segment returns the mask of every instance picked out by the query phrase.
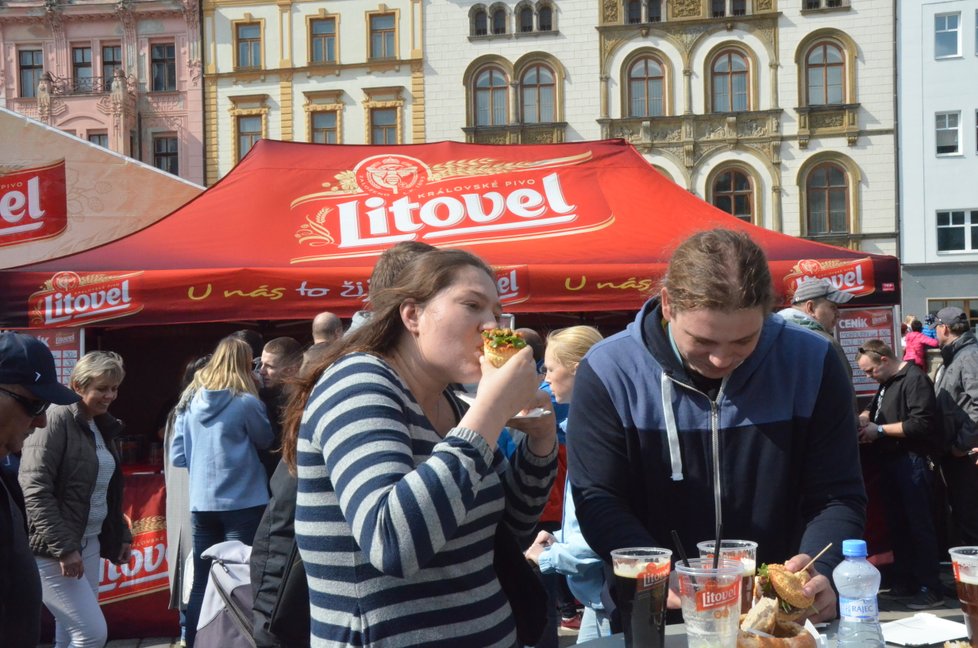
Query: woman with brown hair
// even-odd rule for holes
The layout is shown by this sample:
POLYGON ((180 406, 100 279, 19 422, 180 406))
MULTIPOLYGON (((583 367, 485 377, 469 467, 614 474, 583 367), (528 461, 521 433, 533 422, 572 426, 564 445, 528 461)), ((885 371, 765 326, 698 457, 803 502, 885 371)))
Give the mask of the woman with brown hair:
POLYGON ((524 349, 497 370, 482 357, 482 330, 494 328, 501 309, 492 271, 478 257, 459 250, 435 250, 417 258, 392 287, 371 293, 372 318, 329 350, 321 366, 301 384, 287 412, 285 441, 298 430, 297 448, 282 447, 286 459, 296 461, 299 481, 295 529, 310 588, 312 646, 341 645, 391 646, 435 644, 513 646, 516 641, 513 613, 492 567, 495 527, 502 523, 519 536, 531 532, 553 482, 557 447, 554 423, 530 432, 509 462, 495 446, 503 425, 535 397, 538 380, 530 349, 524 349), (451 383, 481 383, 474 403, 465 412, 449 389, 451 383))

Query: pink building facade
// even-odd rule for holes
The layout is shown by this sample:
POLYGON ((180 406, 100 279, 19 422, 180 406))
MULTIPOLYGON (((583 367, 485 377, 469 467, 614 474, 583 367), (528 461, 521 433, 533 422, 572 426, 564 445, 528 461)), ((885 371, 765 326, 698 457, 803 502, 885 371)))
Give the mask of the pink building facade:
POLYGON ((200 14, 197 0, 78 0, 68 3, 61 0, 5 0, 0 7, 0 105, 42 122, 202 185, 203 181, 203 121, 200 52, 200 14))

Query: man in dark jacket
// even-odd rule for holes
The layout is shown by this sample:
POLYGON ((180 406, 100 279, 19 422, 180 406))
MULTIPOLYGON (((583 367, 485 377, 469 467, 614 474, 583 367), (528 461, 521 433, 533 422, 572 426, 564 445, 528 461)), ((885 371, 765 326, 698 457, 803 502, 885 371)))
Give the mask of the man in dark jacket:
POLYGON ((929 458, 939 453, 941 442, 939 419, 934 391, 930 380, 914 362, 898 360, 892 349, 880 339, 866 341, 858 350, 856 358, 859 369, 881 385, 868 408, 859 415, 859 441, 864 444, 873 444, 879 457, 884 508, 894 556, 894 584, 890 594, 914 596, 907 604, 911 609, 923 610, 943 606, 938 570, 938 544, 933 518, 930 495, 934 480, 933 465, 929 458))
MULTIPOLYGON (((50 403, 69 404, 79 400, 79 396, 58 382, 53 357, 45 345, 31 336, 10 332, 0 333, 0 460, 21 451, 25 439, 36 427, 45 427, 47 423, 45 411, 50 403)), ((33 648, 39 640, 41 589, 36 563, 29 547, 23 496, 16 477, 0 468, 0 608, 0 631, 3 635, 3 645, 12 648, 33 648)))
POLYGON ((978 451, 978 344, 966 314, 959 307, 945 307, 937 313, 937 333, 944 365, 938 370, 935 384, 938 405, 943 422, 946 446, 949 451, 942 462, 942 470, 947 484, 949 500, 958 535, 957 544, 978 545, 978 469, 973 452, 978 451))

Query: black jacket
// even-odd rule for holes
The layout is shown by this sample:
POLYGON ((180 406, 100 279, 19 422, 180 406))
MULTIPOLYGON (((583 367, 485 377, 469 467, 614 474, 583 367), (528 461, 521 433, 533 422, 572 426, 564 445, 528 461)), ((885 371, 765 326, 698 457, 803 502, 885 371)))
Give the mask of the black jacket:
POLYGON ((25 507, 22 493, 14 473, 4 466, 0 466, 0 538, 0 628, 3 634, 2 646, 13 648, 34 648, 39 641, 40 615, 42 598, 37 566, 28 544, 25 507))
POLYGON ((297 478, 290 473, 286 464, 280 461, 272 476, 270 483, 271 497, 253 541, 250 565, 252 589, 254 595, 253 610, 254 637, 258 647, 309 647, 310 628, 309 599, 304 570, 295 540, 294 526, 297 492, 297 478))
POLYGON ((905 438, 889 436, 873 444, 881 453, 912 452, 922 455, 936 456, 941 451, 941 425, 933 385, 928 377, 915 363, 907 361, 904 367, 896 372, 886 383, 881 384, 869 407, 870 421, 875 424, 882 424, 902 422, 905 438), (880 404, 881 391, 883 395, 880 404))

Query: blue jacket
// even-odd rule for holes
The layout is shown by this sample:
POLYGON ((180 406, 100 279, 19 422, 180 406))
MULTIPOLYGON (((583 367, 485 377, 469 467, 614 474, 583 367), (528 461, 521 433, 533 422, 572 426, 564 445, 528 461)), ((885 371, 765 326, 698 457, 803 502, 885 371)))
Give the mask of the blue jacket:
POLYGON ((628 329, 593 346, 577 370, 568 429, 569 470, 580 526, 589 545, 607 561, 613 548, 639 546, 673 547, 669 530, 676 529, 685 548, 692 551, 698 541, 714 537, 715 523, 722 521, 724 537, 758 541, 758 560, 777 563, 803 551, 815 556, 829 541, 835 544, 815 565, 825 575, 841 560, 841 540, 863 536, 866 497, 860 468, 850 382, 827 340, 772 316, 766 317, 756 349, 721 385, 714 401, 696 388, 669 344, 658 298, 648 302, 628 329))
POLYGON ((257 397, 246 393, 234 393, 229 390, 209 390, 201 389, 193 397, 188 407, 178 414, 170 452, 173 466, 189 468, 189 498, 191 511, 228 511, 266 505, 269 499, 267 474, 258 456, 258 450, 268 448, 273 439, 273 433, 263 404, 257 397))

